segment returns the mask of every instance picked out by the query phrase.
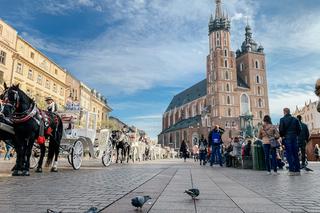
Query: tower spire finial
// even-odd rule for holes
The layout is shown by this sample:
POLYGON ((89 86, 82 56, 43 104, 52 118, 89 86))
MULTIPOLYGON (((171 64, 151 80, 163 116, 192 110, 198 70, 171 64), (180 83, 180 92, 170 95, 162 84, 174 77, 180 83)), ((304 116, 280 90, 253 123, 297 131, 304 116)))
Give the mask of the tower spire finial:
POLYGON ((222 13, 221 4, 221 0, 215 0, 216 2, 216 11, 215 18, 222 18, 222 13))

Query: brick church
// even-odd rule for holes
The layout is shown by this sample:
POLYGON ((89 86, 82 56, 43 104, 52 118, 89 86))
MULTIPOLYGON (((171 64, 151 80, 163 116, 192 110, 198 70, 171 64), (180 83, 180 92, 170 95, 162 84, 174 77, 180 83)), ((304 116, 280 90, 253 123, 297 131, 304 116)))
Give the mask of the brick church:
POLYGON ((159 143, 168 146, 179 149, 182 140, 187 141, 189 148, 198 140, 202 133, 206 138, 210 130, 216 125, 225 129, 224 140, 240 135, 243 125, 243 118, 251 117, 251 122, 254 126, 261 122, 264 115, 269 114, 269 109, 268 94, 264 48, 255 42, 252 35, 252 30, 248 23, 245 29, 245 37, 241 47, 235 52, 231 50, 230 33, 230 21, 227 15, 222 13, 221 0, 216 0, 216 8, 215 15, 210 17, 209 26, 209 54, 207 57, 206 78, 187 89, 174 96, 163 115, 162 124, 162 131, 158 136, 159 143))

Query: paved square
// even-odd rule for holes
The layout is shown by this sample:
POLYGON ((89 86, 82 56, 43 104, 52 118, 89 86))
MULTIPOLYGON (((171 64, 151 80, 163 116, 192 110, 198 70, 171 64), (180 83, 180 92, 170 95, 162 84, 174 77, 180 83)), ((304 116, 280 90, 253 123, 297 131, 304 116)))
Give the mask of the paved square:
POLYGON ((314 163, 310 167, 315 169, 315 172, 309 173, 303 172, 301 176, 288 176, 284 170, 279 176, 268 175, 263 171, 259 171, 203 166, 190 160, 185 163, 179 159, 173 160, 150 161, 133 164, 113 164, 107 168, 103 167, 97 160, 87 160, 79 171, 74 171, 64 160, 61 164, 61 170, 57 173, 51 173, 47 170, 40 174, 32 173, 30 177, 12 177, 8 175, 12 163, 0 161, 0 212, 46 212, 47 208, 66 213, 71 212, 83 212, 92 206, 97 207, 102 212, 117 212, 122 213, 138 211, 131 205, 131 198, 140 195, 149 195, 153 198, 146 203, 140 212, 164 213, 173 212, 264 212, 320 212, 320 205, 318 201, 320 193, 320 185, 318 181, 320 164, 314 163), (184 194, 184 190, 192 187, 200 188, 200 195, 197 200, 192 200, 188 195, 184 194))

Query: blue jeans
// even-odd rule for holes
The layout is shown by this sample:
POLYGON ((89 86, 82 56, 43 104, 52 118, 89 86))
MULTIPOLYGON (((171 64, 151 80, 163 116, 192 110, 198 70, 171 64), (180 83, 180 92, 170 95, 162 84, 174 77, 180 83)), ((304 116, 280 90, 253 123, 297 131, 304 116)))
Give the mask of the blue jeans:
POLYGON ((284 142, 286 151, 286 157, 289 164, 289 171, 292 172, 300 172, 300 165, 299 158, 298 154, 299 150, 297 139, 297 137, 292 136, 290 137, 285 138, 284 142))
POLYGON ((275 148, 271 148, 271 145, 269 144, 263 144, 264 153, 265 159, 266 168, 269 173, 271 171, 271 167, 273 168, 274 172, 277 172, 277 165, 276 154, 276 150, 275 148), (270 155, 272 156, 270 162, 270 155))
POLYGON ((199 155, 199 159, 200 161, 204 161, 205 163, 206 159, 206 152, 202 152, 200 151, 199 155))
POLYGON ((220 145, 212 145, 211 149, 212 147, 212 150, 210 163, 211 167, 212 165, 215 161, 216 155, 218 156, 220 166, 222 166, 222 158, 220 149, 220 145))

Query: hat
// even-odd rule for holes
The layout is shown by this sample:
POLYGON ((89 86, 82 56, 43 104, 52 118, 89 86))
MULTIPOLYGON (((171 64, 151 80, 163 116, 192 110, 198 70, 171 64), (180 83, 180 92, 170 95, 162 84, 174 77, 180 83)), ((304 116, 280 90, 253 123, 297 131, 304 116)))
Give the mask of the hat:
POLYGON ((53 100, 51 97, 47 97, 46 96, 45 101, 53 100))

